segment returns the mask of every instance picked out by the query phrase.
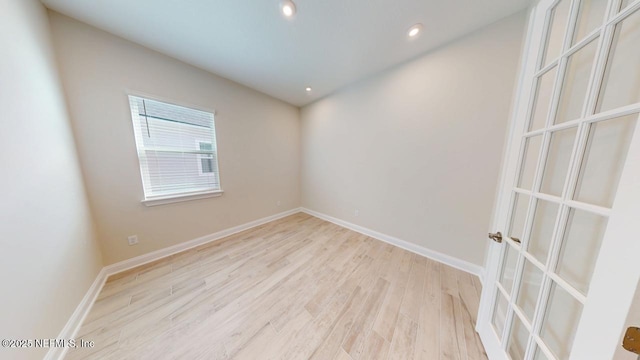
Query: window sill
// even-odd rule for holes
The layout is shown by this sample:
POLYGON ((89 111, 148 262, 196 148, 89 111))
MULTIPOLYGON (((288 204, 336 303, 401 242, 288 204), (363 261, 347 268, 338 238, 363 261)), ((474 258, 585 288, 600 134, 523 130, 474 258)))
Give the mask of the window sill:
POLYGON ((224 192, 223 190, 216 190, 214 191, 210 191, 194 193, 182 194, 170 195, 166 196, 147 199, 140 201, 146 206, 155 206, 173 203, 189 201, 207 198, 218 197, 222 196, 224 192))

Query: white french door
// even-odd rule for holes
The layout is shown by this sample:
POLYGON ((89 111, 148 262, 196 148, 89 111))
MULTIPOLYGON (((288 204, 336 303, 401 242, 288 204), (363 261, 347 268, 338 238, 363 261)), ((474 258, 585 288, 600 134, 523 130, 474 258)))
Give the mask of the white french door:
POLYGON ((491 242, 477 328, 490 359, 537 360, 553 359, 600 360, 612 359, 620 343, 624 324, 640 277, 640 54, 640 0, 539 0, 531 12, 515 111, 511 127, 494 227, 503 234, 503 243, 491 242))

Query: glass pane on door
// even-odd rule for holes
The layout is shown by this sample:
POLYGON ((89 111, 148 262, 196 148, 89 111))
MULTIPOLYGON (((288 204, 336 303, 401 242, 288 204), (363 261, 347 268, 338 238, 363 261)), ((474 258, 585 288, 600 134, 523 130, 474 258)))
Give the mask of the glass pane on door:
POLYGON ((527 247, 527 252, 534 256, 539 261, 543 264, 546 264, 548 254, 555 224, 558 211, 558 205, 544 200, 538 200, 536 207, 532 228, 527 247))
POLYGON ((596 53, 598 40, 596 39, 585 46, 569 57, 561 95, 555 120, 555 124, 577 119, 581 117, 583 108, 587 98, 587 91, 591 73, 596 53))
POLYGON ((517 360, 524 359, 525 352, 529 337, 529 332, 522 322, 518 317, 519 316, 514 316, 512 325, 510 333, 509 341, 508 352, 512 360, 517 360))
POLYGON ((576 289, 585 295, 588 293, 589 286, 599 251, 607 224, 607 218, 581 210, 571 209, 568 219, 561 247, 556 273, 576 289))
POLYGON ((640 10, 636 12, 616 26, 614 41, 609 56, 599 99, 598 106, 599 111, 602 112, 628 105, 640 102, 640 59, 640 10))
POLYGON ((530 261, 525 261, 525 266, 523 272, 522 279, 520 282, 520 287, 516 302, 516 303, 526 316, 528 321, 532 321, 534 312, 536 308, 538 295, 544 274, 534 265, 530 261))
POLYGON ((518 187, 529 190, 532 189, 536 167, 537 166, 542 140, 542 136, 535 136, 525 140, 525 148, 523 162, 520 176, 518 184, 518 187))
POLYGON ((561 0, 551 12, 550 27, 548 35, 546 48, 544 57, 543 66, 545 66, 557 58, 562 50, 568 22, 571 2, 570 0, 561 0))
POLYGON ((625 9, 633 0, 622 0, 621 6, 621 10, 625 9))
POLYGON ((534 360, 549 360, 540 347, 536 346, 536 352, 535 350, 534 360))
POLYGON ((559 131, 552 133, 551 140, 544 171, 542 184, 540 192, 561 197, 565 181, 577 131, 577 126, 569 129, 559 131))
POLYGON ((579 15, 577 22, 576 31, 574 37, 574 44, 575 44, 582 40, 602 24, 604 20, 604 17, 608 0, 583 0, 580 5, 579 15))
POLYGON ((529 130, 534 131, 543 128, 546 124, 549 113, 552 93, 557 73, 557 65, 539 77, 537 81, 537 84, 535 105, 532 112, 529 130))
POLYGON ((582 304, 555 283, 553 283, 549 299, 548 307, 543 322, 540 336, 549 349, 553 352, 557 359, 561 360, 568 359, 583 308, 582 304))
POLYGON ((500 282, 507 294, 511 294, 514 278, 516 273, 516 269, 518 257, 518 251, 514 249, 510 246, 507 246, 503 264, 502 271, 500 277, 500 282))
POLYGON ((496 300, 492 322, 497 335, 501 337, 504 330, 504 325, 506 320, 508 307, 508 303, 505 297, 504 297, 499 290, 496 296, 496 300))
POLYGON ((529 196, 522 194, 515 193, 514 203, 513 208, 511 219, 511 224, 507 233, 508 237, 514 239, 521 240, 522 238, 524 228, 529 205, 529 196))
POLYGON ((575 194, 573 198, 578 201, 610 208, 613 204, 619 181, 632 137, 638 118, 638 113, 592 124, 590 130, 588 143, 582 163, 575 194))

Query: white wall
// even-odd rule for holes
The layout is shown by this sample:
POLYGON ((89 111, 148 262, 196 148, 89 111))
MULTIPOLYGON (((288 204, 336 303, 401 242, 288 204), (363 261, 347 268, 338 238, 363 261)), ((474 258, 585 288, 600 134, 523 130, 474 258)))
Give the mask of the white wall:
POLYGON ((103 252, 105 263, 109 264, 189 240, 300 206, 300 154, 299 109, 263 94, 209 73, 54 12, 50 12, 53 35, 83 170, 103 252), (215 110, 221 185, 225 192, 221 197, 150 207, 142 205, 143 192, 127 95, 130 90, 182 105, 215 110), (137 246, 127 246, 127 235, 138 234, 140 242, 137 246))
MULTIPOLYGON (((0 0, 2 19, 0 23, 0 117, 2 128, 0 132, 0 281, 2 285, 0 300, 0 339, 16 339, 55 338, 59 333, 95 278, 102 264, 94 232, 61 87, 51 46, 49 24, 45 8, 37 0, 0 0)), ((40 359, 48 349, 0 349, 0 359, 40 359)))
POLYGON ((519 13, 428 54, 349 87, 302 109, 302 203, 304 207, 363 226, 478 265, 482 265, 495 193, 525 24, 525 13, 519 13))

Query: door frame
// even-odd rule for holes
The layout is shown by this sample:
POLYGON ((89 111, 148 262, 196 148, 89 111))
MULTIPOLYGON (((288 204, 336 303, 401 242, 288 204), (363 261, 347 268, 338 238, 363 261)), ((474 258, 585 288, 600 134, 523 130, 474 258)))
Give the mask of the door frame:
MULTIPOLYGON (((497 194, 496 204, 492 216, 491 229, 505 229, 507 224, 507 215, 511 197, 512 187, 506 185, 515 183, 517 172, 518 162, 522 154, 522 136, 515 136, 523 133, 527 116, 533 96, 534 87, 525 85, 532 84, 533 79, 540 56, 540 44, 546 20, 540 21, 541 17, 537 16, 541 10, 541 2, 550 2, 555 0, 542 0, 530 8, 527 15, 527 22, 524 38, 524 45, 521 51, 518 81, 508 130, 497 194), (536 51, 535 57, 528 56, 532 51, 536 51), (512 149, 521 149, 513 152, 512 149)), ((499 341, 502 334, 496 334, 491 324, 491 317, 497 294, 494 283, 498 278, 499 266, 502 262, 506 252, 504 245, 489 240, 483 279, 483 287, 480 302, 476 329, 480 336, 486 352, 489 359, 507 359, 499 341), (488 333, 496 336, 493 338, 487 337, 488 333)))

